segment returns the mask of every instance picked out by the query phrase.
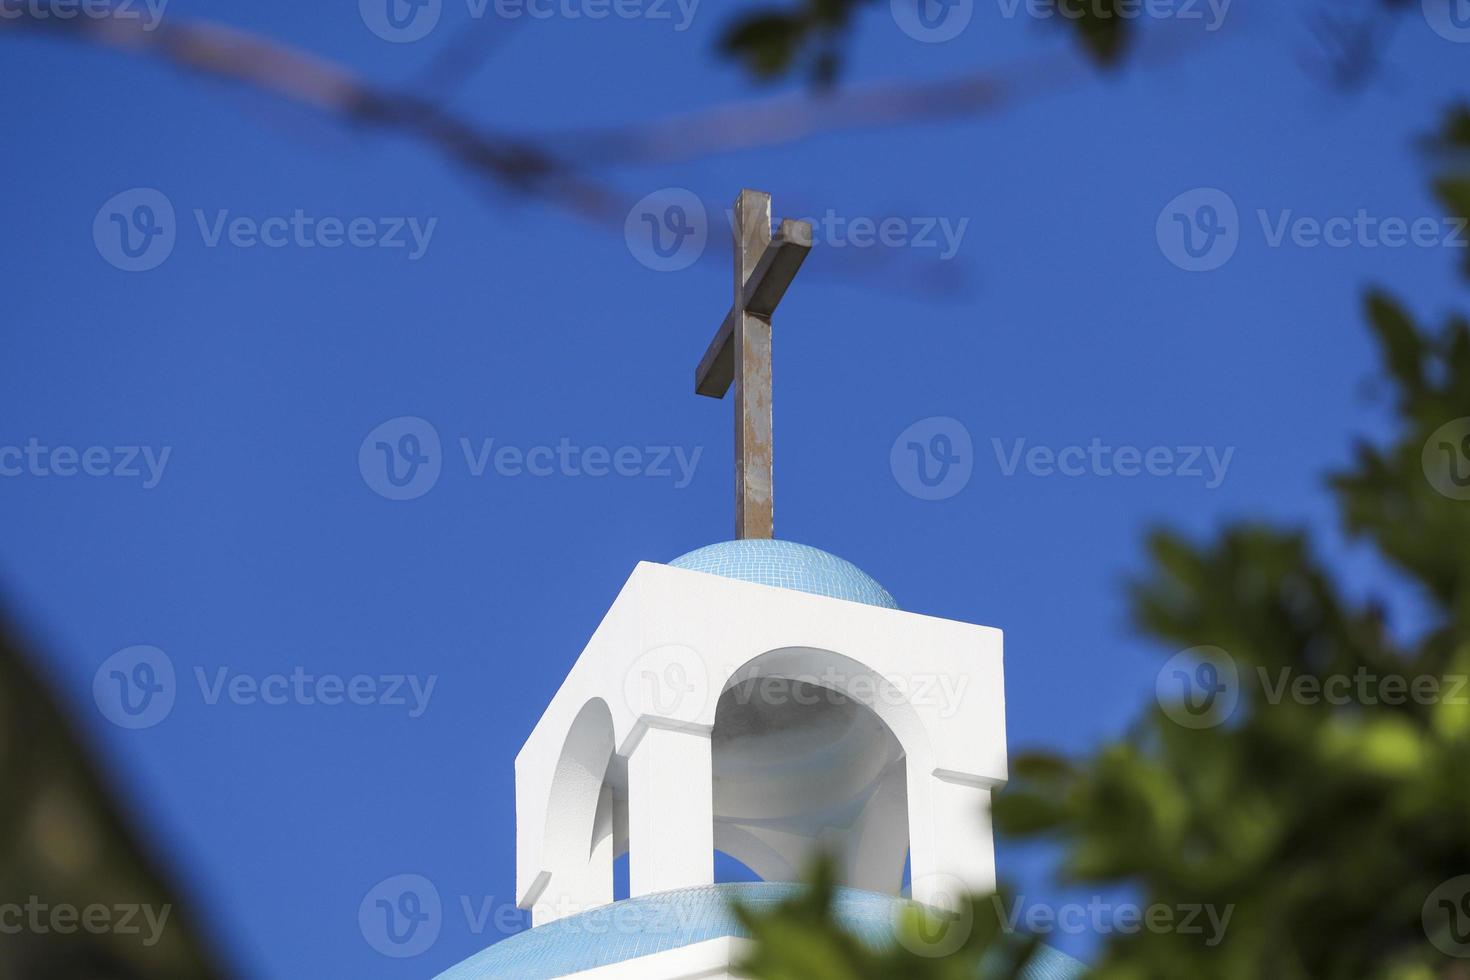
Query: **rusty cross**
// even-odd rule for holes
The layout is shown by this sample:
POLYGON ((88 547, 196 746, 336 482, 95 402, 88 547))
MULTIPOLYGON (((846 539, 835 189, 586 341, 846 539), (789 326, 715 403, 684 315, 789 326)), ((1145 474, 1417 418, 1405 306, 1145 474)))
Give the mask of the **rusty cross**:
POLYGON ((734 205, 734 302, 696 370, 696 393, 722 399, 733 382, 735 389, 736 538, 773 538, 772 339, 771 317, 812 246, 812 226, 807 222, 785 219, 773 238, 770 194, 744 189, 734 205))

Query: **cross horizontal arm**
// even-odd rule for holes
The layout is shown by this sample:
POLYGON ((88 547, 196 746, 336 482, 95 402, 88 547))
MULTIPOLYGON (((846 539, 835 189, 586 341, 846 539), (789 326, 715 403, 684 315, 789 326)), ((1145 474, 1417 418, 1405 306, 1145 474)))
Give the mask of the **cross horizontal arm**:
POLYGON ((734 375, 734 330, 736 318, 744 312, 764 318, 771 317, 812 247, 812 226, 806 221, 782 220, 779 231, 762 253, 743 290, 740 305, 728 313, 696 370, 696 393, 710 397, 723 398, 732 383, 734 375))

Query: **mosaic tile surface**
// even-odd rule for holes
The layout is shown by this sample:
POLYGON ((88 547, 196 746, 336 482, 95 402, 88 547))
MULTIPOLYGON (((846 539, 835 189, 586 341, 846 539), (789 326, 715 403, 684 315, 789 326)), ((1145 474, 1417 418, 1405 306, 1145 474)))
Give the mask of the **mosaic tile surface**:
MULTIPOLYGON (((544 980, 718 938, 746 935, 730 908, 733 900, 754 908, 770 907, 790 897, 800 886, 779 883, 747 882, 679 889, 615 903, 510 936, 439 976, 438 980, 544 980)), ((905 900, 882 894, 839 888, 833 904, 836 921, 865 944, 877 950, 894 941, 893 927, 897 909, 905 900)), ((1082 963, 1044 945, 1021 975, 1021 980, 1072 980, 1082 975, 1082 963)))
POLYGON ((764 539, 752 539, 724 542, 697 549, 668 563, 672 566, 770 586, 789 589, 892 609, 899 608, 892 596, 872 578, 849 562, 818 549, 788 541, 764 539))

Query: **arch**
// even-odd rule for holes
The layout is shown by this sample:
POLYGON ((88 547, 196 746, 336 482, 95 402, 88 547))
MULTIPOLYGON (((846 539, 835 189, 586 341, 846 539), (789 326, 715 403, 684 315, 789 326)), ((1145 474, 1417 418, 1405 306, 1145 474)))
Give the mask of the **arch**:
POLYGON ((715 845, 769 881, 795 881, 820 851, 835 858, 842 883, 898 895, 909 847, 907 766, 914 753, 928 757, 927 737, 919 717, 898 688, 860 661, 826 650, 795 646, 771 651, 751 659, 730 676, 714 709, 713 746, 715 845))
POLYGON ((613 899, 612 865, 614 854, 615 799, 607 778, 614 753, 615 738, 611 711, 601 698, 592 698, 582 707, 569 729, 556 764, 549 793, 542 842, 541 878, 529 900, 533 906, 533 920, 540 924, 610 903, 613 899))
POLYGON ((907 755, 927 760, 934 758, 926 725, 904 692, 879 671, 858 659, 834 651, 812 647, 793 646, 770 650, 752 657, 730 674, 720 692, 721 698, 730 690, 755 678, 767 678, 803 681, 834 690, 871 709, 893 733, 907 755))

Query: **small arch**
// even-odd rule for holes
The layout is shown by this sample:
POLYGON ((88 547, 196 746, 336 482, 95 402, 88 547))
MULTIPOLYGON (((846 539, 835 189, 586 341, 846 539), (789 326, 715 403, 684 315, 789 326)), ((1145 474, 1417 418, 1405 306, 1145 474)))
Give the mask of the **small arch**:
POLYGON ((557 762, 548 799, 542 844, 543 881, 540 895, 531 899, 544 911, 537 920, 557 918, 613 901, 614 794, 607 780, 614 753, 614 731, 611 713, 603 699, 593 698, 584 705, 570 727, 557 762))

